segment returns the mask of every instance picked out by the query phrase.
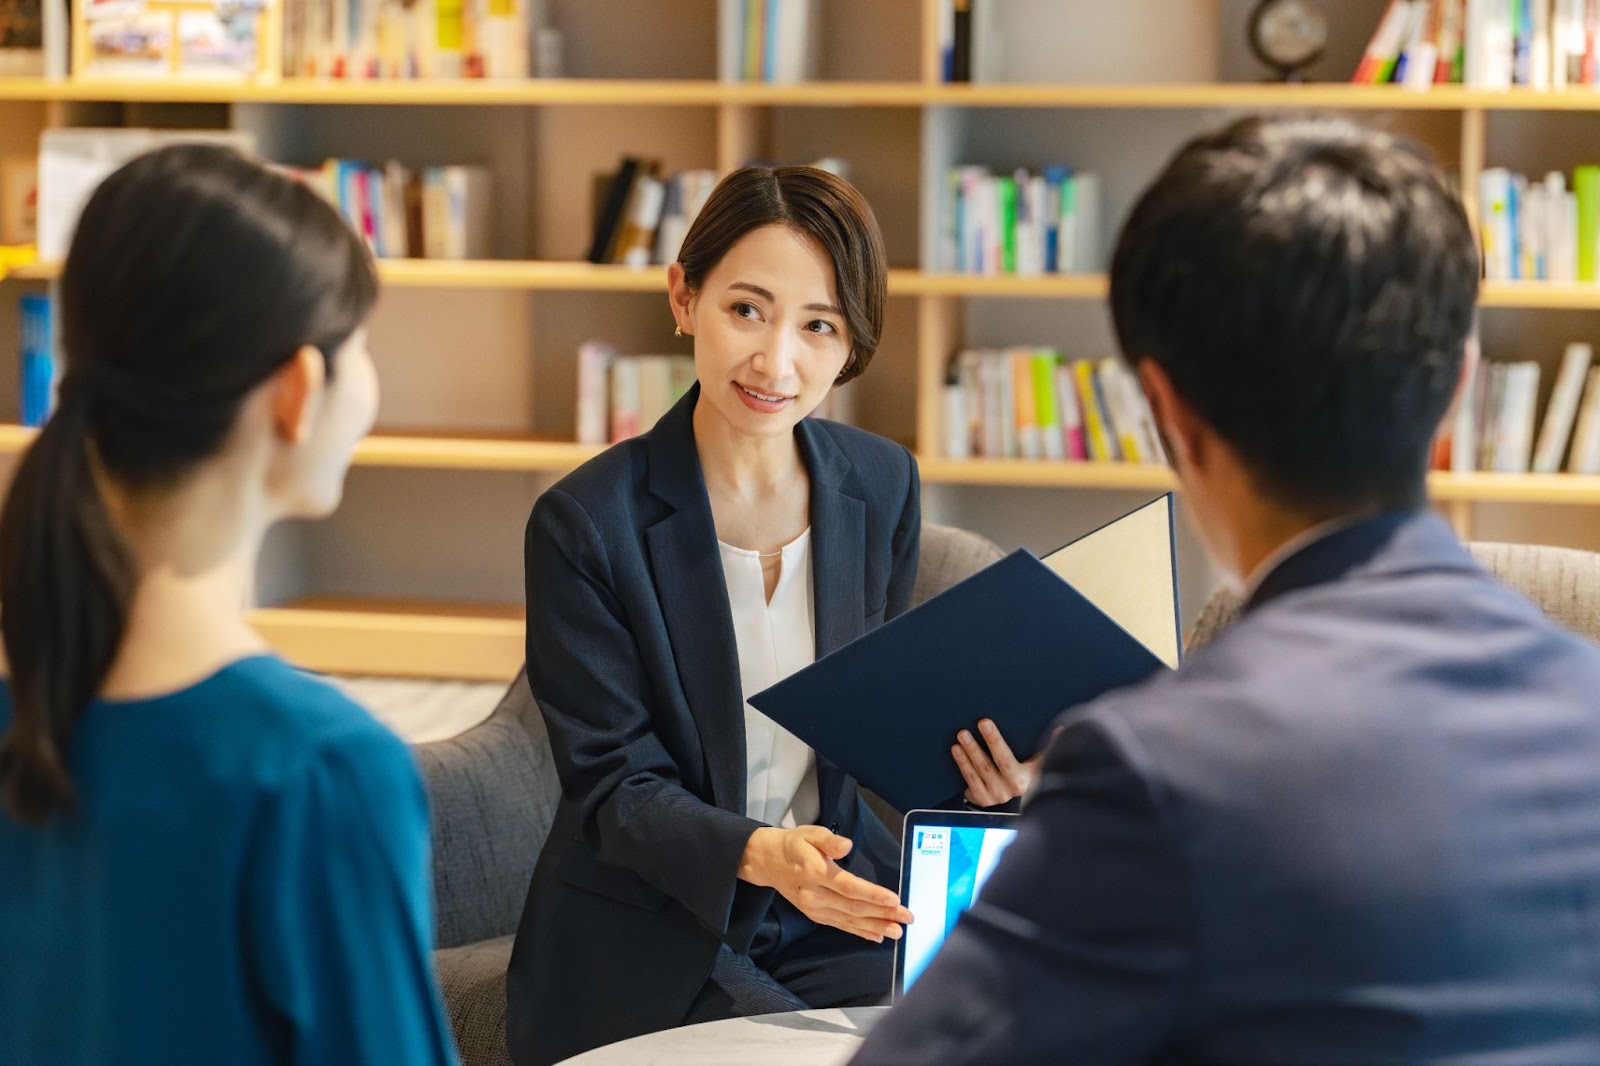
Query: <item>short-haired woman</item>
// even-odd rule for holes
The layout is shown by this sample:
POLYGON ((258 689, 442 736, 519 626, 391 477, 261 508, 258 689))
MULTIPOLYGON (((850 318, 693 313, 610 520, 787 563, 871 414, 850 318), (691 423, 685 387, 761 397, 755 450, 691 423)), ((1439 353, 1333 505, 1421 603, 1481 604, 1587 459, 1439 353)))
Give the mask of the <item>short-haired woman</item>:
MULTIPOLYGON (((607 451, 538 498, 526 534, 528 678, 547 722, 564 795, 532 881, 508 976, 509 1044, 518 1066, 538 1066, 640 1033, 718 1017, 880 1002, 889 990, 893 943, 910 917, 893 891, 899 848, 844 772, 748 705, 747 698, 907 609, 915 576, 921 519, 916 464, 904 447, 857 429, 808 417, 833 387, 865 372, 879 344, 886 299, 886 254, 872 210, 851 184, 813 167, 742 169, 723 179, 694 223, 668 279, 679 334, 693 336, 698 383, 649 433, 607 451)), ((991 757, 969 738, 960 762, 973 800, 993 805, 1016 796, 1023 775, 996 736, 991 757)))

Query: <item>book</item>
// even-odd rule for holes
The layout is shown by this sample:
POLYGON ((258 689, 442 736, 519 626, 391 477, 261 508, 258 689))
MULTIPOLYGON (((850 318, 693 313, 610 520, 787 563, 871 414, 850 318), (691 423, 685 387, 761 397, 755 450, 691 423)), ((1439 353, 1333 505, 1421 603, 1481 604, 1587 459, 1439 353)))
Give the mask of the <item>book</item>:
POLYGON ((1571 343, 1566 348, 1537 442, 1532 469, 1534 473, 1554 473, 1560 470, 1575 419, 1581 390, 1593 357, 1592 345, 1584 343, 1571 343))
POLYGON ((641 405, 641 367, 635 359, 620 358, 613 361, 610 376, 610 438, 613 443, 631 438, 642 432, 641 405))
POLYGON ((1496 425, 1494 472, 1527 473, 1530 465, 1540 370, 1539 364, 1532 362, 1519 362, 1505 367, 1505 377, 1496 425))
POLYGON ((1600 474, 1600 367, 1591 367, 1588 373, 1584 393, 1575 427, 1572 445, 1567 467, 1569 473, 1588 475, 1600 474))
POLYGON ((48 295, 28 293, 20 297, 20 421, 23 426, 34 427, 43 426, 54 406, 54 395, 58 377, 55 353, 52 301, 48 295))
POLYGON ((653 255, 656 231, 660 223, 665 199, 666 185, 651 174, 640 174, 636 179, 626 208, 622 216, 620 229, 611 254, 611 261, 641 268, 649 264, 653 255))
POLYGON ((1017 433, 1018 449, 1021 459, 1036 460, 1043 458, 1044 450, 1038 419, 1039 405, 1034 391, 1033 356, 1031 350, 1018 348, 1007 351, 1007 362, 1011 371, 1013 402, 1012 411, 1017 433))
POLYGON ((587 341, 580 346, 578 354, 577 387, 576 440, 581 444, 606 444, 610 438, 610 417, 609 375, 612 365, 620 354, 615 347, 600 341, 587 341))
POLYGON ((4 0, 0 5, 0 76, 38 76, 45 73, 45 0, 4 0))
POLYGON ((1055 351, 1039 348, 1032 354, 1030 362, 1037 413, 1036 418, 1044 459, 1060 461, 1066 458, 1065 439, 1063 435, 1056 391, 1055 373, 1059 360, 1055 351))
POLYGON ((752 697, 750 703, 900 810, 931 806, 958 795, 964 784, 949 752, 956 734, 983 717, 992 717, 1020 760, 1033 756, 1047 739, 1050 723, 1064 711, 1118 688, 1136 684, 1180 662, 1172 496, 1168 493, 1040 559, 1022 549, 752 697))
POLYGON ((37 237, 38 197, 38 159, 30 155, 8 155, 0 158, 0 245, 21 245, 34 243, 37 237))
POLYGON ((77 219, 90 194, 106 177, 134 157, 167 144, 193 142, 222 143, 248 153, 254 150, 254 137, 247 131, 219 130, 158 130, 134 128, 51 128, 41 132, 37 179, 38 196, 36 221, 38 254, 42 260, 64 260, 77 219))
POLYGON ((1389 4, 1367 46, 1352 78, 1354 83, 1377 84, 1387 83, 1400 54, 1403 37, 1409 27, 1412 15, 1412 0, 1389 0, 1389 4))
POLYGON ((272 33, 279 0, 186 0, 182 3, 165 3, 160 0, 96 0, 72 4, 74 78, 170 78, 200 80, 250 80, 275 76, 279 65, 279 41, 272 33))
POLYGON ((423 235, 424 251, 427 258, 453 260, 488 258, 490 253, 492 233, 490 207, 491 175, 487 168, 478 166, 427 167, 422 173, 423 195, 423 235))
POLYGON ((600 264, 609 263, 624 221, 624 215, 631 198, 634 182, 641 171, 654 166, 650 163, 628 155, 623 159, 617 172, 604 181, 604 195, 598 200, 592 239, 586 258, 589 263, 600 264))

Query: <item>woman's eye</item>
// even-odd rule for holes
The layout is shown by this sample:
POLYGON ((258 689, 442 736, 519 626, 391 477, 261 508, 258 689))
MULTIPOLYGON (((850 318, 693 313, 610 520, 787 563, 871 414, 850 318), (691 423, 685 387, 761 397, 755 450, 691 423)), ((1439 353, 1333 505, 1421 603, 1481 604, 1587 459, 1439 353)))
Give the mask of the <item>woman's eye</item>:
POLYGON ((734 304, 732 309, 735 314, 746 319, 754 318, 759 316, 759 309, 749 302, 740 301, 734 304))
POLYGON ((811 332, 823 335, 827 335, 834 334, 838 332, 836 328, 832 323, 825 320, 813 320, 807 324, 805 328, 811 332))

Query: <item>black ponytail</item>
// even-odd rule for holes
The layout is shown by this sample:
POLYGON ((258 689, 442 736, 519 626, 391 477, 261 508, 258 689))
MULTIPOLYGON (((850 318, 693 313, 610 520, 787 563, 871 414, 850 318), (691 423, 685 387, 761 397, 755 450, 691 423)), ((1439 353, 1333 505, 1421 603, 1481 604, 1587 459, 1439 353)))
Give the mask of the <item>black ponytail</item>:
POLYGON ((328 361, 369 315, 378 290, 372 263, 360 241, 310 188, 225 148, 187 144, 143 155, 109 177, 90 198, 78 223, 60 282, 60 320, 66 363, 57 410, 23 456, 0 514, 0 634, 10 666, 14 718, 0 745, 0 805, 17 821, 39 825, 73 802, 68 750, 76 723, 101 686, 118 651, 138 576, 135 562, 105 503, 100 480, 134 491, 170 487, 222 446, 246 396, 306 344, 317 346, 328 361))

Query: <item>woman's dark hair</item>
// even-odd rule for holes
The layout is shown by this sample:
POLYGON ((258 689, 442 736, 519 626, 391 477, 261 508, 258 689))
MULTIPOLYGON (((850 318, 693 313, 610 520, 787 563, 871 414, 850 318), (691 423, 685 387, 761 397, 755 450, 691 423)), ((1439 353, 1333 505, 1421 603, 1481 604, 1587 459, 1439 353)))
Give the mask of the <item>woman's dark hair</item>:
POLYGON ((838 295, 852 346, 852 356, 838 379, 840 384, 863 374, 877 349, 881 337, 887 290, 887 265, 882 234, 870 205, 850 183, 828 171, 806 166, 786 166, 774 168, 754 167, 734 171, 719 183, 687 232, 678 259, 690 291, 698 291, 712 270, 742 237, 763 226, 783 223, 817 240, 833 264, 838 295))
POLYGON ((67 755, 75 724, 103 682, 121 641, 137 577, 133 558, 102 500, 98 478, 133 492, 170 487, 221 448, 247 396, 307 344, 320 349, 332 375, 334 355, 366 319, 377 297, 377 280, 369 254, 332 207, 304 184, 221 146, 193 144, 164 148, 137 158, 111 175, 90 197, 80 217, 59 283, 59 320, 66 365, 55 412, 22 458, 0 516, 0 633, 10 665, 14 720, 0 744, 0 803, 18 821, 38 825, 74 800, 67 755))
POLYGON ((1121 234, 1111 267, 1111 309, 1122 353, 1131 361, 1151 359, 1164 370, 1176 390, 1242 458, 1263 493, 1284 504, 1317 514, 1414 507, 1423 501, 1429 444, 1457 386, 1479 284, 1479 257, 1466 213, 1422 147, 1407 139, 1329 116, 1245 118, 1186 144, 1135 204, 1121 234))

